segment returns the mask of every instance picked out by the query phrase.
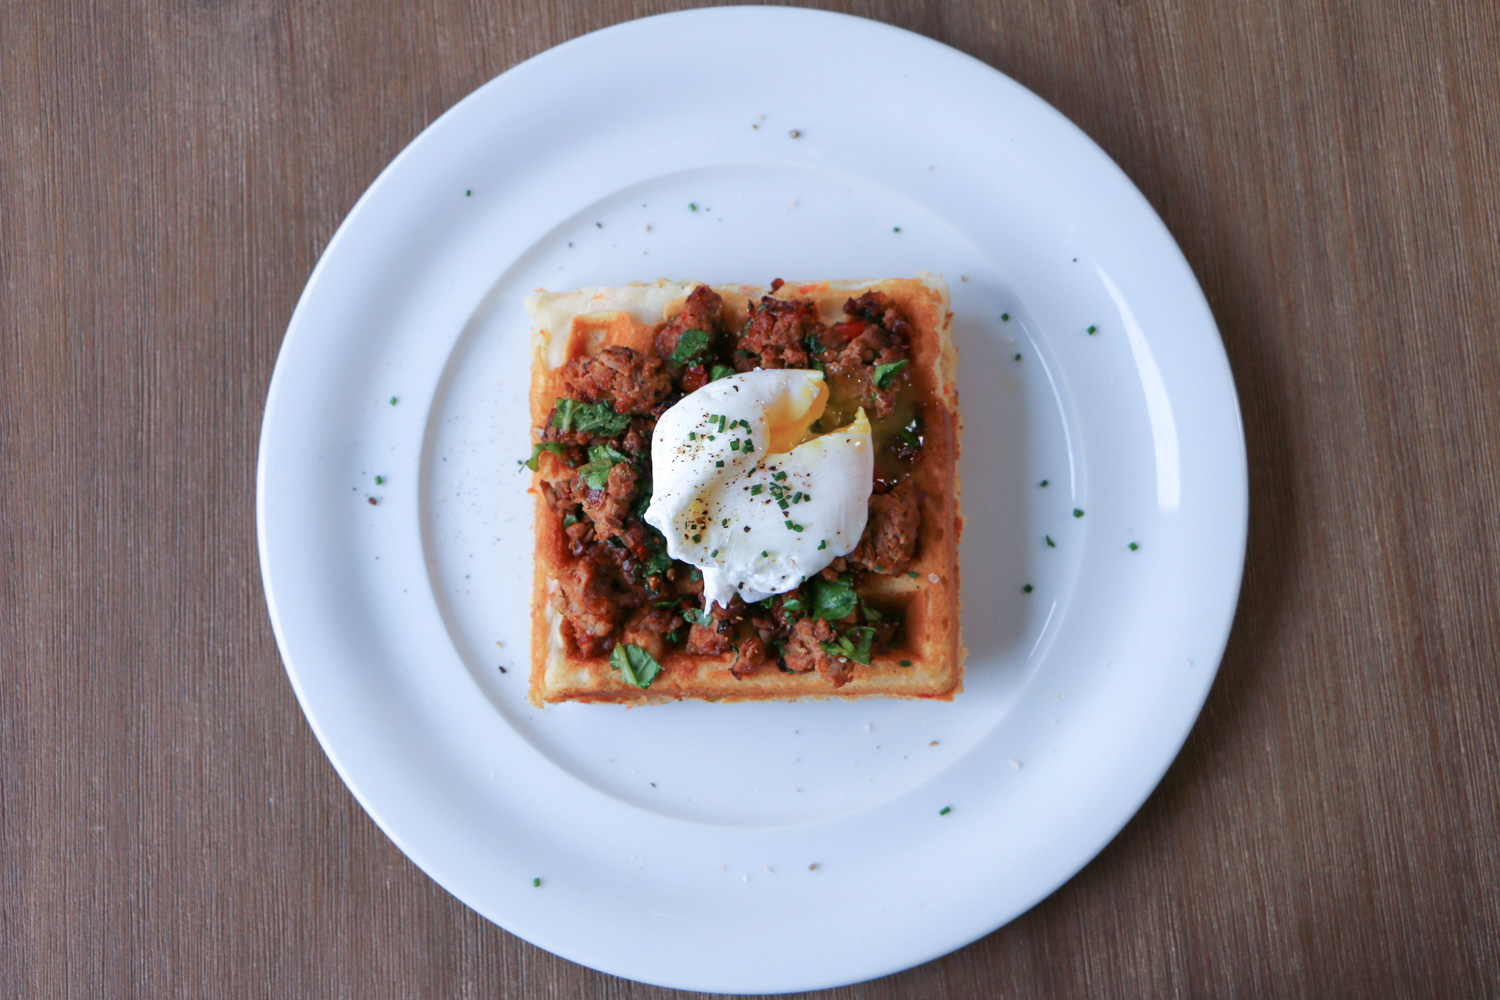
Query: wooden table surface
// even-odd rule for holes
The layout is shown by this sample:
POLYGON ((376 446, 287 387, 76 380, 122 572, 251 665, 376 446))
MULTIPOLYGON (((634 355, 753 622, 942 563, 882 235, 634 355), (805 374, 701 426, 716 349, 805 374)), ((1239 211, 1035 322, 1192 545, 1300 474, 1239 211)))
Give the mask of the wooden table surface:
MULTIPOLYGON (((263 398, 289 314, 319 254, 363 188, 424 126, 475 87, 524 58, 583 32, 671 6, 630 2, 458 0, 396 5, 337 2, 17 3, 0 5, 0 997, 661 997, 679 994, 611 978, 534 949, 468 911, 411 865, 356 805, 315 742, 286 682, 263 603, 254 538, 253 475, 263 398)), ((893 0, 849 9, 938 38, 1015 77, 1080 124, 1136 181, 1179 241, 1217 315, 1239 387, 1249 448, 1252 516, 1243 596, 1225 661, 1201 719, 1158 792, 1098 860, 1031 912, 972 946, 918 968, 827 997, 1500 996, 1500 215, 1500 6, 1495 3, 893 0)), ((764 943, 791 927, 749 929, 764 943)))

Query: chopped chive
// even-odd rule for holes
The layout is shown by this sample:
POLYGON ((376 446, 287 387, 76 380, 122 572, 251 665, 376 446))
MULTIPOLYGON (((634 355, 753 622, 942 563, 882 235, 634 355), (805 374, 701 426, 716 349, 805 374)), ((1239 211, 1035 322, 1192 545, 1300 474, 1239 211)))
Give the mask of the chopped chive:
POLYGON ((687 436, 689 441, 696 440, 696 432, 692 432, 690 431, 687 436))
POLYGON ((783 481, 787 478, 787 474, 783 471, 773 474, 773 479, 779 482, 783 481))
POLYGON ((1023 593, 1029 593, 1033 592, 1033 585, 1027 583, 1021 588, 1023 593))
POLYGON ((917 579, 919 575, 916 571, 907 571, 906 574, 909 577, 913 579, 917 579))
POLYGON ((1128 546, 1130 551, 1137 551, 1140 546, 1135 542, 1130 542, 1128 546))
POLYGON ((715 468, 720 468, 724 467, 724 460, 717 460, 715 464, 715 468))
POLYGON ((763 492, 763 486, 760 484, 754 484, 750 490, 750 495, 755 496, 763 492))
POLYGON ((721 527, 727 527, 729 522, 730 521, 726 518, 721 521, 721 527))
POLYGON ((825 550, 827 546, 826 539, 820 541, 818 548, 818 550, 825 550))
POLYGON ((800 524, 793 524, 793 530, 800 532, 804 531, 804 526, 800 524))
POLYGON ((1091 325, 1087 328, 1087 332, 1089 335, 1093 335, 1097 333, 1097 326, 1091 325))
POLYGON ((793 522, 789 519, 784 521, 784 524, 787 529, 790 530, 793 528, 793 522))
POLYGON ((1085 513, 1082 509, 1074 508, 1072 513, 1075 518, 1082 518, 1085 513))
POLYGON ((730 443, 731 451, 739 451, 740 445, 739 439, 733 439, 730 443))
POLYGON ((541 887, 541 880, 538 876, 538 878, 533 878, 532 883, 533 887, 541 887))
POLYGON ((1007 312, 1003 312, 1001 316, 1002 321, 1010 321, 1010 314, 1007 312))
POLYGON ((1016 353, 1013 360, 1017 362, 1021 361, 1022 357, 1021 353, 1016 353))
POLYGON ((951 810, 951 807, 946 806, 939 810, 939 816, 950 814, 951 810))
POLYGON ((698 206, 694 202, 690 202, 688 208, 689 206, 690 211, 696 212, 698 210, 698 206))
POLYGON ((903 667, 908 667, 912 665, 912 661, 908 660, 899 660, 899 665, 903 667))
POLYGON ((1047 546, 1051 548, 1055 548, 1056 544, 1052 538, 1048 535, 1044 536, 1047 546))
POLYGON ((802 502, 804 495, 801 491, 796 491, 796 492, 792 500, 792 503, 802 502))
POLYGON ((1040 487, 1045 488, 1049 485, 1049 480, 1044 479, 1039 483, 1040 487))
POLYGON ((719 549, 712 549, 710 555, 711 558, 717 557, 719 549))
POLYGON ((692 541, 696 544, 701 542, 701 535, 692 535, 692 541))
POLYGON ((768 551, 764 550, 760 554, 762 558, 768 558, 768 551))
POLYGON ((383 485, 385 479, 380 475, 376 475, 374 478, 374 483, 377 485, 383 485))
POLYGON ((397 404, 398 398, 395 396, 391 396, 389 400, 389 404, 393 406, 397 404))

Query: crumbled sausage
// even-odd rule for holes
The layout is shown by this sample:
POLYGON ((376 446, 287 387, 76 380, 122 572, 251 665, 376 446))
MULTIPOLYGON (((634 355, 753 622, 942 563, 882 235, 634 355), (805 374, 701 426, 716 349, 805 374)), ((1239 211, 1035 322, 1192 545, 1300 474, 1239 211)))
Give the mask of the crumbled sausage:
POLYGON ((822 648, 822 643, 831 642, 836 638, 836 633, 826 620, 819 618, 804 618, 797 622, 791 632, 783 659, 787 668, 794 672, 803 673, 816 670, 837 688, 847 682, 850 670, 848 662, 844 658, 831 655, 822 648))
POLYGON ((897 574, 905 570, 914 553, 921 517, 920 507, 921 493, 910 478, 901 481, 888 493, 871 495, 867 524, 858 546, 848 558, 849 565, 883 574, 897 574))
POLYGON ((693 655, 706 656, 720 656, 731 651, 730 639, 713 628, 693 623, 687 641, 687 651, 693 655))
POLYGON ((825 330, 811 301, 802 300, 782 300, 765 295, 754 309, 750 320, 740 338, 735 353, 735 368, 741 372, 757 368, 807 368, 809 363, 808 346, 816 342, 825 330))
POLYGON ((615 595, 608 566, 600 561, 597 549, 589 549, 584 556, 565 570, 558 578, 559 590, 553 597, 554 604, 570 627, 579 652, 585 656, 604 655, 612 647, 611 638, 623 611, 615 595))
POLYGON ((909 360, 910 325, 898 307, 888 303, 881 292, 867 292, 858 299, 848 299, 844 312, 857 318, 830 327, 819 359, 829 373, 859 387, 860 393, 868 401, 874 419, 885 419, 894 411, 896 395, 909 379, 908 371, 903 369, 889 376, 884 387, 875 385, 874 374, 876 366, 909 360))
POLYGON ((630 463, 621 462, 610 468, 604 490, 587 489, 583 494, 582 509, 594 523, 595 531, 601 539, 606 539, 622 535, 626 530, 632 504, 638 494, 638 473, 630 463))
POLYGON ((588 403, 608 402, 619 413, 647 413, 663 401, 672 391, 671 378, 661 358, 641 355, 626 346, 609 346, 596 354, 569 361, 562 369, 562 376, 568 395, 588 403))
POLYGON ((688 296, 681 310, 667 322, 657 334, 656 339, 657 352, 663 359, 670 359, 683 333, 690 329, 699 329, 710 335, 710 352, 721 341, 725 326, 723 317, 724 305, 722 298, 707 285, 698 285, 688 296))
POLYGON ((766 648, 764 641, 758 636, 752 636, 743 640, 739 645, 736 657, 730 667, 731 673, 738 679, 750 674, 761 667, 767 661, 766 648))
POLYGON ((648 606, 637 610, 623 626, 621 642, 639 646, 660 662, 667 652, 666 634, 684 625, 683 618, 670 608, 648 606))

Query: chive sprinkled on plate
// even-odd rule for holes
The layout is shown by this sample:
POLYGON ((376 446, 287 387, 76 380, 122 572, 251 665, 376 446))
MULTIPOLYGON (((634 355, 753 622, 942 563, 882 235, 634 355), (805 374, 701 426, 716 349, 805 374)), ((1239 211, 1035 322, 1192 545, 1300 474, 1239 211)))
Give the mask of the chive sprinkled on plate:
POLYGON ((1128 549, 1131 551, 1137 551, 1140 547, 1138 543, 1132 541, 1128 545, 1128 549))
POLYGON ((1043 479, 1039 484, 1041 488, 1046 488, 1049 484, 1049 479, 1043 479))
POLYGON ((541 887, 541 879, 538 877, 534 877, 532 880, 532 887, 541 887))
POLYGON ((383 485, 385 481, 383 476, 377 474, 374 478, 374 483, 377 485, 383 485))
POLYGON ((1090 335, 1095 335, 1097 332, 1097 326, 1091 324, 1087 329, 1087 333, 1090 335))
POLYGON ((1028 583, 1021 588, 1023 593, 1029 593, 1033 592, 1034 588, 1032 584, 1028 583))
POLYGON ((1002 321, 1008 322, 1011 318, 1009 312, 1003 312, 1000 317, 1002 321))
POLYGON ((939 815, 942 816, 949 814, 951 811, 951 807, 945 806, 939 810, 939 815))
POLYGON ((908 667, 912 665, 912 660, 904 659, 899 661, 899 665, 903 667, 908 667))
POLYGON ((395 396, 391 396, 389 399, 389 404, 393 406, 397 404, 399 398, 395 396))
POLYGON ((826 539, 820 541, 818 548, 819 551, 826 549, 827 546, 826 539))
POLYGON ((1074 508, 1072 513, 1075 518, 1081 518, 1086 514, 1083 510, 1078 508, 1074 508))
POLYGON ((1048 535, 1044 535, 1045 540, 1046 544, 1049 548, 1055 548, 1056 544, 1052 538, 1048 535))
POLYGON ((919 575, 916 571, 910 571, 910 570, 905 573, 910 578, 917 579, 919 575))

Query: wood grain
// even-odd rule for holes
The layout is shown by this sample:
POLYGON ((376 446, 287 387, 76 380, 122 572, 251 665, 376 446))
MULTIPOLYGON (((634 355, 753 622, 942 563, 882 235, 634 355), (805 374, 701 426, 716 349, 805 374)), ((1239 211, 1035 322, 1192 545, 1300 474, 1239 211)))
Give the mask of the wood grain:
MULTIPOLYGON (((261 597, 253 529, 253 473, 262 400, 288 315, 319 253, 366 184, 422 127, 477 85, 524 58, 585 31, 673 6, 584 0, 389 4, 225 2, 3 4, 0 8, 0 992, 4 997, 663 997, 677 994, 590 972, 518 941, 464 909, 413 867, 356 806, 312 738, 282 673, 261 597)), ((1179 761, 1127 830, 1076 879, 1010 926, 938 962, 827 997, 1500 996, 1500 287, 1500 7, 1492 3, 895 0, 837 6, 939 38, 1014 76, 1082 125, 1138 183, 1183 246, 1220 322, 1241 395, 1251 460, 1252 528, 1242 603, 1220 679, 1179 761)))

